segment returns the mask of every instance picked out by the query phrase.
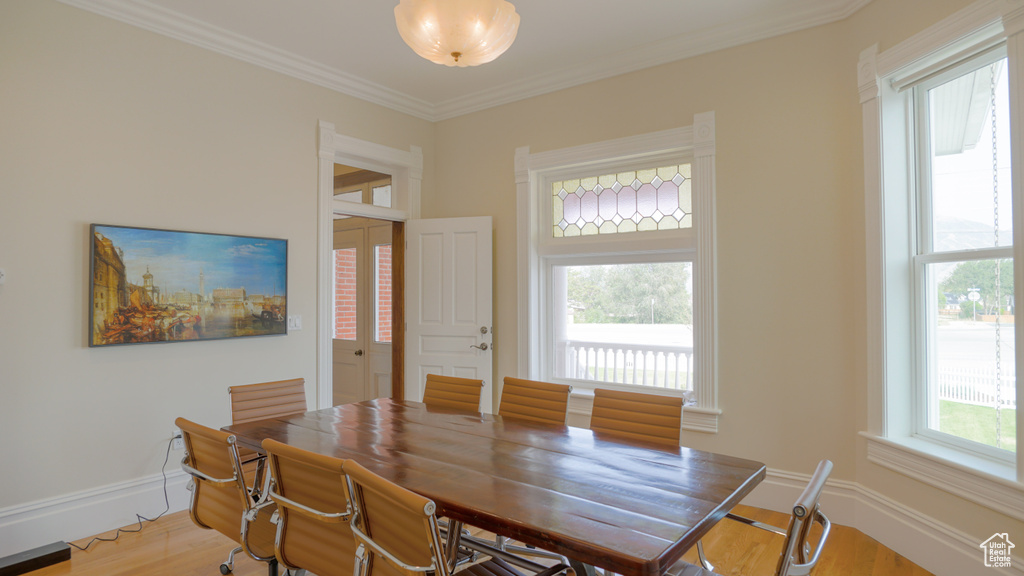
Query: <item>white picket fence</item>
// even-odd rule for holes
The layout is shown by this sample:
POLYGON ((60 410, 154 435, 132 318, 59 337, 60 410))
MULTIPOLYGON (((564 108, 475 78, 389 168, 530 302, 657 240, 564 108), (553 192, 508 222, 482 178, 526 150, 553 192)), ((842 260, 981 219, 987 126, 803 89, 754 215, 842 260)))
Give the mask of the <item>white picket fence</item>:
POLYGON ((1000 389, 997 396, 996 377, 996 370, 987 370, 972 368, 947 368, 939 369, 938 376, 938 395, 941 400, 949 400, 962 403, 994 407, 998 402, 1004 408, 1016 408, 1016 381, 1015 372, 1004 371, 1001 375, 1001 382, 1000 389))
POLYGON ((691 390, 693 386, 692 378, 693 368, 693 347, 631 344, 568 340, 565 346, 567 377, 579 379, 618 383, 637 384, 679 390, 691 390))

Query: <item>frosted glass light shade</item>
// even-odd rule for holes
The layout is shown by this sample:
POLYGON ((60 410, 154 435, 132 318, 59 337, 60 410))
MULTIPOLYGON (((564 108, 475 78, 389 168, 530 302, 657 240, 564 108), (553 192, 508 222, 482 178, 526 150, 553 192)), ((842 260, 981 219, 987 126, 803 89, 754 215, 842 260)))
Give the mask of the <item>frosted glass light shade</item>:
POLYGON ((397 27, 402 38, 417 54, 430 61, 448 66, 474 66, 492 61, 508 49, 516 38, 520 18, 512 4, 504 0, 401 0, 394 10, 397 27))

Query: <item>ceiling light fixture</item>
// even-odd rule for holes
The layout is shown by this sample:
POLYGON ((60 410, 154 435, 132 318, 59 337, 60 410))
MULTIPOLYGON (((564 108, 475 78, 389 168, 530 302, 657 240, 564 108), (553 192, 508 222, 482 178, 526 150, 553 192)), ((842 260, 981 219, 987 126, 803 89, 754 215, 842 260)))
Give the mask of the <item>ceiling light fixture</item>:
POLYGON ((398 30, 403 40, 418 54, 426 59, 439 64, 462 67, 479 65, 494 60, 509 48, 515 39, 520 19, 512 4, 504 0, 401 0, 394 10, 398 30))

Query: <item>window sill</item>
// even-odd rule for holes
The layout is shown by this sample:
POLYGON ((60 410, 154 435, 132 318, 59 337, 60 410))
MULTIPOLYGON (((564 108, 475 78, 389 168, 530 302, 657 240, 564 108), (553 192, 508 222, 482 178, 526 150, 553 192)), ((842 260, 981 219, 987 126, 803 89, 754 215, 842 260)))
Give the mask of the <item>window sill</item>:
POLYGON ((867 439, 867 455, 869 461, 1014 518, 1024 521, 1024 485, 1016 481, 1016 472, 1012 465, 998 462, 918 438, 884 438, 861 431, 862 436, 867 439))
MULTIPOLYGON (((722 412, 720 409, 712 409, 695 406, 684 406, 681 429, 691 431, 707 433, 718 433, 718 419, 722 412)), ((574 389, 570 395, 570 412, 589 418, 593 405, 593 389, 574 389)))

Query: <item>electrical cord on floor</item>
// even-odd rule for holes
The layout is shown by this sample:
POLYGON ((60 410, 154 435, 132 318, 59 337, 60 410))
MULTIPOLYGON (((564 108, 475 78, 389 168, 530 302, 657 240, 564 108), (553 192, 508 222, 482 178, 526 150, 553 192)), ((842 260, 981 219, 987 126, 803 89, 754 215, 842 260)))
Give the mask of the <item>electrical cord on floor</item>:
POLYGON ((67 543, 78 550, 85 551, 93 544, 97 542, 112 542, 117 540, 121 533, 136 533, 141 531, 143 527, 143 522, 153 522, 160 518, 170 510, 167 486, 166 464, 168 463, 171 449, 174 439, 172 438, 168 443, 164 461, 161 470, 163 481, 163 491, 165 503, 165 510, 163 511, 154 518, 148 518, 136 513, 138 523, 138 527, 133 529, 125 528, 119 528, 111 538, 95 537, 82 547, 70 542, 67 543))

